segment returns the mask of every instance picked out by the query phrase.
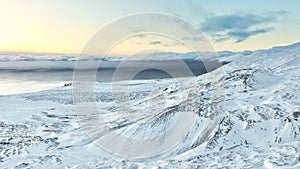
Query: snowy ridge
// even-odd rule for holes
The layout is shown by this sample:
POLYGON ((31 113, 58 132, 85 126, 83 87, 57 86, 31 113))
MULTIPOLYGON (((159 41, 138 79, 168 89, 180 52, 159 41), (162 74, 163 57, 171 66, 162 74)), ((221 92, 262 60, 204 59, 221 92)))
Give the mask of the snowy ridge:
MULTIPOLYGON (((115 130, 120 130, 133 137, 151 136, 165 131, 166 126, 170 125, 177 118, 179 113, 193 113, 197 116, 196 123, 179 145, 162 156, 146 161, 132 161, 121 158, 112 158, 110 154, 105 151, 101 152, 96 144, 97 139, 90 140, 85 134, 77 120, 77 115, 73 107, 72 86, 68 86, 35 93, 0 97, 1 134, 0 141, 0 168, 123 168, 222 168, 226 167, 231 168, 300 168, 300 82, 300 43, 284 47, 280 47, 243 54, 239 53, 231 55, 225 53, 221 60, 232 62, 214 71, 195 78, 182 79, 185 88, 179 89, 172 79, 158 80, 136 81, 131 82, 129 98, 133 103, 152 112, 144 123, 130 123, 119 116, 114 102, 114 98, 109 91, 110 84, 106 83, 96 84, 96 101, 108 123, 115 130), (225 92, 225 100, 218 98, 212 101, 209 97, 221 89, 225 92), (147 107, 147 101, 158 105, 167 102, 165 108, 147 107), (202 131, 204 122, 214 119, 206 132, 202 131), (224 110, 217 115, 211 114, 212 110, 220 107, 224 110), (220 71, 226 71, 224 75, 218 77, 220 71), (183 95, 182 99, 177 99, 178 95, 183 95), (150 101, 148 96, 156 98, 150 101)), ((89 116, 85 116, 89 125, 95 128, 100 127, 89 116)), ((127 99, 126 94, 121 91, 116 94, 118 98, 127 99)), ((128 82, 119 82, 116 86, 121 88, 128 82)), ((83 101, 93 101, 82 95, 83 101)), ((131 113, 139 113, 138 109, 131 113)))

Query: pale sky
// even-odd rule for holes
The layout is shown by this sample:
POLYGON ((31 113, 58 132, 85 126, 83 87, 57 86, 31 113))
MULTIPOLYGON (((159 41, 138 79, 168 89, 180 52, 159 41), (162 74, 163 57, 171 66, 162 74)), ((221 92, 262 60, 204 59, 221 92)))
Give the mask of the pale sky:
MULTIPOLYGON (((0 52, 29 52, 58 53, 79 54, 82 50, 90 38, 98 31, 106 25, 116 20, 129 15, 146 12, 159 12, 171 14, 181 17, 198 27, 205 35, 214 48, 218 51, 227 50, 236 51, 264 49, 274 46, 291 44, 300 41, 300 0, 267 0, 263 1, 259 0, 244 1, 238 0, 228 0, 224 1, 218 0, 154 0, 150 1, 132 0, 0 0, 0 52)), ((132 53, 131 48, 119 48, 115 50, 115 54, 123 54, 132 53)), ((177 50, 170 47, 166 50, 177 50)))

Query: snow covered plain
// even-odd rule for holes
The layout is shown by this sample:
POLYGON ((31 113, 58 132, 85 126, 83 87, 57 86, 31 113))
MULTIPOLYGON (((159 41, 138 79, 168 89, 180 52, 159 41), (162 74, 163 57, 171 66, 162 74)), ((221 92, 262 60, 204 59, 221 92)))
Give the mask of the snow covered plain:
MULTIPOLYGON (((276 47, 271 49, 252 52, 236 53, 227 52, 221 57, 221 61, 230 61, 232 62, 212 72, 196 77, 179 79, 184 82, 180 89, 172 79, 158 80, 142 80, 130 82, 129 99, 136 109, 132 112, 134 117, 143 108, 151 112, 144 122, 128 123, 117 113, 114 98, 108 90, 111 84, 107 83, 95 83, 95 89, 96 99, 99 110, 114 130, 122 130, 135 137, 142 136, 150 136, 165 132, 174 119, 180 120, 179 113, 193 113, 196 119, 195 123, 179 144, 174 148, 160 156, 145 160, 131 160, 115 156, 99 148, 97 144, 97 139, 90 139, 82 128, 77 118, 88 120, 90 126, 96 128, 100 126, 88 117, 78 117, 73 104, 72 86, 60 87, 39 92, 4 96, 0 96, 0 168, 159 168, 283 168, 296 169, 300 167, 300 43, 284 47, 276 47), (225 97, 211 99, 212 94, 219 93, 221 88, 225 97), (149 106, 148 101, 152 104, 165 104, 161 109, 156 106, 149 106), (211 126, 202 126, 206 121, 212 121, 211 126), (211 113, 214 109, 218 110, 218 114, 211 113), (219 73, 225 70, 225 74, 219 73), (149 125, 153 126, 150 131, 149 125)), ((126 92, 115 93, 120 98, 125 97, 126 92)), ((127 82, 120 82, 116 85, 121 88, 127 82)))

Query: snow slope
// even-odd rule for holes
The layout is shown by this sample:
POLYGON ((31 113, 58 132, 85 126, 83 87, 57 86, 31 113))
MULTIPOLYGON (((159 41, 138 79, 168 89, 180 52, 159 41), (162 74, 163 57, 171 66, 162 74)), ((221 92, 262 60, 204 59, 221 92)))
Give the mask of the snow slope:
MULTIPOLYGON (((212 72, 193 78, 178 79, 182 84, 175 83, 173 79, 138 81, 131 81, 128 89, 126 81, 115 84, 117 100, 109 91, 111 84, 107 83, 95 83, 95 100, 89 99, 82 92, 82 103, 89 103, 96 100, 99 111, 104 118, 111 131, 120 132, 132 137, 149 138, 166 132, 177 121, 184 120, 180 114, 192 114, 195 118, 191 127, 178 144, 162 154, 145 160, 134 160, 113 155, 99 147, 99 140, 107 136, 97 133, 103 126, 97 122, 96 117, 89 114, 78 116, 75 110, 72 94, 72 86, 61 87, 40 92, 0 97, 0 168, 295 168, 300 168, 300 76, 300 43, 293 45, 252 52, 225 54, 221 57, 221 61, 230 61, 232 62, 212 72), (129 112, 122 106, 118 107, 126 98, 134 109, 129 112), (87 137, 85 129, 97 134, 97 137, 87 137), (128 121, 125 117, 137 117, 136 121, 128 121), (148 113, 140 114, 146 109, 148 113), (121 110, 121 117, 117 110, 121 110)), ((122 149, 127 146, 132 146, 128 142, 120 143, 108 137, 105 139, 121 146, 117 149, 122 149)), ((168 138, 160 140, 162 145, 168 143, 168 138)))

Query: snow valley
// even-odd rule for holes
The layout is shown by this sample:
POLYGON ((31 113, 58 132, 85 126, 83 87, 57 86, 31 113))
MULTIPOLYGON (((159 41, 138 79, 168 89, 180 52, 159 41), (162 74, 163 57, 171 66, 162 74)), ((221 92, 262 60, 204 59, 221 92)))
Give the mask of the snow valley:
MULTIPOLYGON (((218 53, 224 66, 216 67, 212 71, 207 73, 198 69, 193 72, 195 76, 175 78, 180 82, 181 86, 173 79, 161 74, 158 78, 152 77, 144 79, 140 78, 130 81, 129 85, 126 79, 114 82, 114 93, 109 92, 113 84, 102 79, 93 84, 95 97, 89 98, 82 93, 78 92, 82 100, 73 100, 73 85, 64 85, 72 82, 72 67, 77 59, 75 56, 41 56, 8 54, 4 54, 0 57, 1 63, 1 76, 0 119, 0 168, 104 168, 108 167, 123 168, 220 168, 226 166, 232 168, 300 168, 300 72, 300 43, 292 45, 250 52, 222 52, 218 53), (165 133, 178 121, 184 120, 182 114, 192 114, 194 118, 191 126, 176 145, 165 152, 147 159, 132 160, 121 156, 116 156, 110 152, 103 150, 99 144, 103 139, 116 145, 119 152, 124 152, 131 148, 127 141, 121 142, 108 136, 111 132, 121 133, 132 138, 151 138, 165 133), (77 114, 74 105, 74 101, 87 104, 94 101, 106 124, 98 123, 97 118, 98 114, 77 114), (34 71, 28 70, 25 76, 17 70, 24 70, 24 67, 20 68, 18 62, 27 63, 44 63, 44 65, 37 64, 34 71), (122 106, 116 106, 115 95, 119 97, 120 105, 124 100, 131 104, 132 110, 126 109, 122 106), (102 129, 104 125, 110 127, 106 132, 99 134, 97 129, 102 129), (28 85, 33 87, 23 87, 15 83, 24 84, 29 77, 28 85), (45 65, 49 66, 49 62, 56 64, 49 67, 46 72, 42 69, 45 65), (221 88, 221 96, 210 100, 210 96, 219 94, 221 88), (130 116, 137 117, 136 121, 131 121, 125 118, 130 116), (92 137, 88 137, 86 131, 90 131, 92 137), (60 72, 47 71, 54 68, 60 72), (147 113, 141 114, 142 110, 147 110, 147 113), (55 78, 60 73, 59 79, 55 78)), ((191 63, 200 63, 193 54, 160 53, 151 58, 159 59, 161 55, 178 55, 191 63)), ((157 147, 168 143, 167 137, 161 137, 160 143, 157 147)), ((120 62, 123 58, 115 58, 113 63, 120 62)), ((209 53, 201 53, 209 57, 209 53)))

